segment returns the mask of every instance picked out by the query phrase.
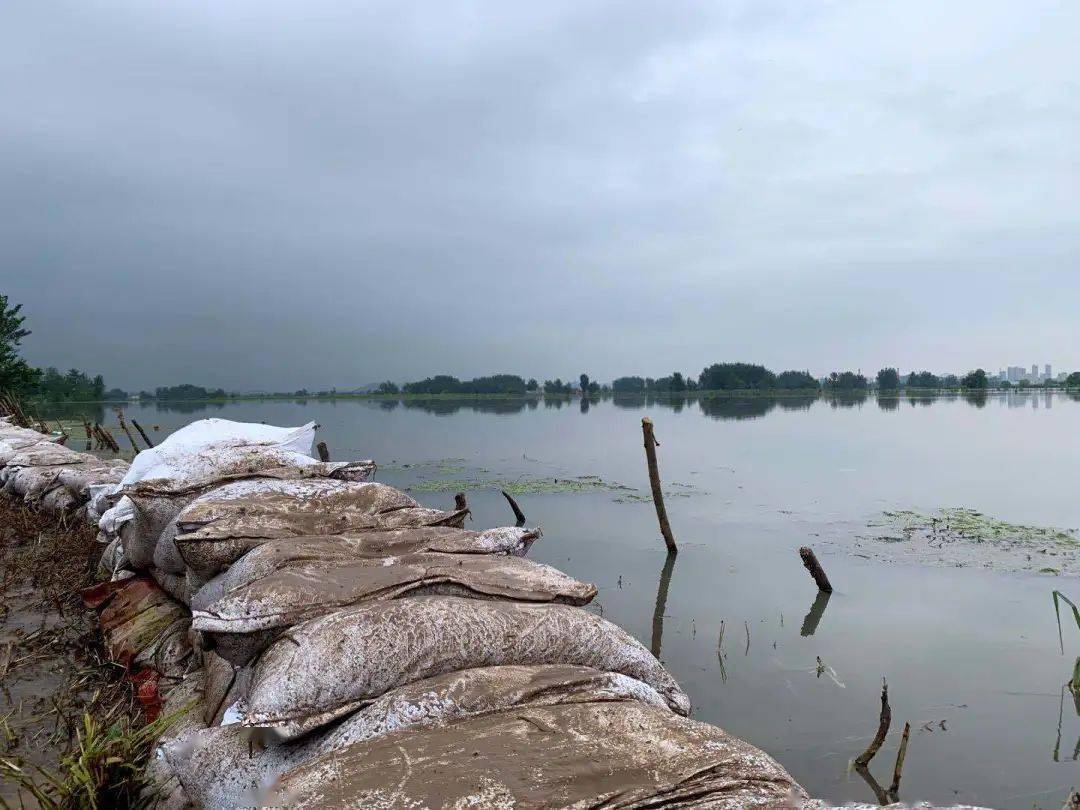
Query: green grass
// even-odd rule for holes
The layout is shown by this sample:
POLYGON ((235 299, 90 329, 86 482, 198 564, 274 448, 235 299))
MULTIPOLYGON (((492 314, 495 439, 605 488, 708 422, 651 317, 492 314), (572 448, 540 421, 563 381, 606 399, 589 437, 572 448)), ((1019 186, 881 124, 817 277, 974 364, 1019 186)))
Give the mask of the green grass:
MULTIPOLYGON (((86 808, 90 809, 139 806, 141 793, 146 784, 143 770, 155 742, 190 705, 168 716, 162 716, 151 723, 138 727, 127 716, 104 729, 89 713, 84 713, 71 752, 63 756, 56 771, 33 765, 25 765, 0 757, 0 778, 13 782, 36 800, 41 807, 50 809, 86 808)), ((0 797, 0 805, 10 806, 0 797)))

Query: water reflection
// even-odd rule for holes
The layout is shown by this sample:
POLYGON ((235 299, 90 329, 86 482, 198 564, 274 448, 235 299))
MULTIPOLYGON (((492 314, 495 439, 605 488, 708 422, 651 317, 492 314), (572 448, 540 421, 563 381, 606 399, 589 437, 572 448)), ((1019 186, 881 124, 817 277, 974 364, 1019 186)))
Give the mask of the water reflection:
POLYGON ((803 622, 800 634, 805 637, 814 635, 823 616, 831 597, 831 593, 821 590, 819 590, 813 603, 803 622))
POLYGON ((223 401, 195 401, 177 400, 173 401, 165 400, 153 400, 152 403, 156 412, 190 414, 210 409, 221 410, 227 403, 223 401))
POLYGON ((972 391, 961 394, 964 401, 978 408, 983 408, 987 405, 988 396, 987 392, 983 391, 972 391))
POLYGON ((897 411, 900 406, 900 400, 898 396, 877 396, 877 403, 879 408, 884 411, 897 411))
POLYGON ((650 649, 654 656, 659 660, 661 652, 664 615, 668 598, 669 586, 675 563, 676 555, 669 552, 660 574, 652 622, 652 631, 650 649))

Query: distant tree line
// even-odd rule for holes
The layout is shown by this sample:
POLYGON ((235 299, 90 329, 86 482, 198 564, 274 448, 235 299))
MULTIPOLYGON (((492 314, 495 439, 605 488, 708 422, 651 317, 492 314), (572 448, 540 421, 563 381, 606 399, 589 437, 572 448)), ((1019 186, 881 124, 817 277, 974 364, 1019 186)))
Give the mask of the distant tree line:
MULTIPOLYGON (((526 381, 518 375, 504 374, 489 375, 464 381, 449 375, 438 375, 416 382, 406 383, 401 390, 407 394, 517 394, 522 395, 528 390, 536 390, 537 385, 535 380, 526 381)), ((390 382, 381 384, 378 390, 382 393, 395 393, 396 385, 390 382)))
POLYGON ((154 392, 142 391, 139 395, 141 399, 164 401, 222 399, 229 396, 223 388, 209 389, 204 387, 190 384, 182 384, 177 386, 157 387, 154 392))

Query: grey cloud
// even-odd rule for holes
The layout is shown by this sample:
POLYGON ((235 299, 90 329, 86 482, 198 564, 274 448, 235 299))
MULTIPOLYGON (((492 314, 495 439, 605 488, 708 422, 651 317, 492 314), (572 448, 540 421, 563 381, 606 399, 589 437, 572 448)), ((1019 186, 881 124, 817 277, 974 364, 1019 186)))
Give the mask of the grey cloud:
POLYGON ((511 371, 539 375, 693 372, 715 359, 745 359, 821 372, 889 363, 949 370, 1032 361, 1080 368, 1074 330, 1080 210, 1080 60, 1072 40, 1080 9, 1057 3, 720 3, 222 3, 157 5, 134 2, 44 4, 14 0, 0 8, 0 289, 25 304, 34 332, 26 347, 32 362, 101 370, 110 382, 137 387, 188 381, 239 388, 350 385, 386 378, 511 371))

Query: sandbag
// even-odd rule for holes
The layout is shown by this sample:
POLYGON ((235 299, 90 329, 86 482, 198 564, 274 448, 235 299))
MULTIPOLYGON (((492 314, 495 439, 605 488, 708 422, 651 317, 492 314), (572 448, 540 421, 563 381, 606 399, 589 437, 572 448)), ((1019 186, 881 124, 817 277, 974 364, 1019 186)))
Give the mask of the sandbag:
POLYGON ((99 610, 99 623, 105 635, 107 648, 112 660, 126 664, 134 661, 152 666, 156 654, 164 643, 170 648, 162 656, 171 661, 182 660, 184 645, 190 653, 190 644, 186 642, 186 633, 190 615, 184 607, 172 599, 149 577, 135 576, 120 580, 109 581, 83 590, 82 594, 85 604, 99 610), (183 622, 185 641, 177 641, 175 633, 183 622))
POLYGON ((690 701, 671 675, 649 651, 619 627, 581 608, 552 604, 539 605, 475 600, 449 596, 427 596, 357 606, 297 625, 265 651, 252 668, 251 682, 241 717, 243 724, 273 726, 285 737, 295 737, 358 709, 391 689, 446 672, 477 667, 504 665, 572 664, 621 673, 647 683, 662 695, 673 710, 687 715, 690 701))
POLYGON ((323 481, 251 481, 215 489, 192 502, 177 517, 176 547, 188 567, 205 578, 212 577, 229 566, 248 551, 271 540, 294 537, 427 526, 461 526, 468 510, 438 510, 421 507, 408 495, 384 484, 323 481))
POLYGON ((165 747, 205 728, 201 713, 203 680, 202 672, 192 672, 165 694, 161 714, 169 721, 166 729, 155 742, 155 748, 144 770, 144 788, 140 795, 140 804, 159 810, 186 810, 194 806, 164 754, 165 747))
POLYGON ((342 608, 378 600, 437 594, 474 598, 585 605, 596 595, 596 587, 575 579, 550 566, 519 557, 483 555, 454 555, 423 553, 382 560, 359 560, 344 564, 337 561, 293 562, 258 580, 232 590, 206 608, 193 610, 192 628, 206 635, 206 642, 229 661, 240 666, 258 654, 285 628, 342 608))
POLYGON ((715 727, 631 700, 521 708, 459 720, 442 726, 397 732, 323 755, 287 773, 259 804, 295 807, 512 807, 519 808, 574 807, 634 808, 655 807, 705 807, 735 810, 802 806, 809 798, 791 776, 767 754, 715 727))
MULTIPOLYGON (((334 476, 341 479, 364 480, 375 470, 372 462, 325 463, 316 461, 310 454, 315 428, 314 422, 294 429, 216 419, 207 419, 194 422, 173 433, 155 447, 140 452, 117 487, 102 495, 115 501, 119 495, 195 495, 201 490, 224 481, 256 477, 294 478, 334 476)), ((122 502, 103 512, 96 503, 95 510, 102 513, 101 528, 112 534, 118 533, 121 524, 133 518, 132 505, 122 502)))
MULTIPOLYGON (((247 552, 224 571, 203 584, 192 597, 192 609, 203 610, 230 591, 255 581, 290 563, 311 562, 348 564, 362 558, 384 559, 388 557, 425 552, 456 554, 524 555, 540 535, 539 530, 514 527, 502 527, 479 532, 450 527, 420 527, 414 528, 340 536, 301 537, 270 541, 247 552)), ((189 581, 194 573, 188 570, 189 581)))
POLYGON ((80 505, 79 500, 63 486, 58 484, 41 496, 39 502, 41 509, 52 514, 61 514, 72 511, 80 505))
POLYGON ((265 730, 233 725, 197 731, 160 747, 160 752, 193 800, 201 807, 260 806, 260 797, 278 776, 317 757, 406 728, 415 728, 517 707, 600 701, 633 700, 667 711, 663 699, 647 685, 623 675, 580 667, 558 665, 533 667, 505 666, 464 670, 413 683, 390 692, 326 732, 297 741, 281 743, 265 730))
MULTIPOLYGON (((213 450, 207 450, 201 474, 189 479, 172 481, 153 479, 122 487, 123 496, 116 506, 106 512, 101 519, 102 530, 123 536, 127 553, 139 570, 155 565, 155 553, 163 533, 186 507, 201 496, 224 488, 244 493, 272 486, 281 479, 296 479, 325 476, 368 477, 374 469, 370 462, 323 463, 294 452, 262 447, 224 448, 219 456, 213 455, 213 450), (226 482, 238 478, 247 479, 230 484, 226 482), (215 465, 214 458, 220 458, 223 462, 215 465)), ((158 559, 163 570, 179 574, 176 561, 178 555, 165 553, 158 559)), ((173 544, 176 530, 175 524, 164 540, 168 548, 173 544)))
POLYGON ((122 459, 102 460, 94 458, 80 465, 68 467, 61 471, 58 477, 59 483, 80 500, 87 500, 90 496, 92 487, 118 484, 129 468, 129 464, 122 459))

